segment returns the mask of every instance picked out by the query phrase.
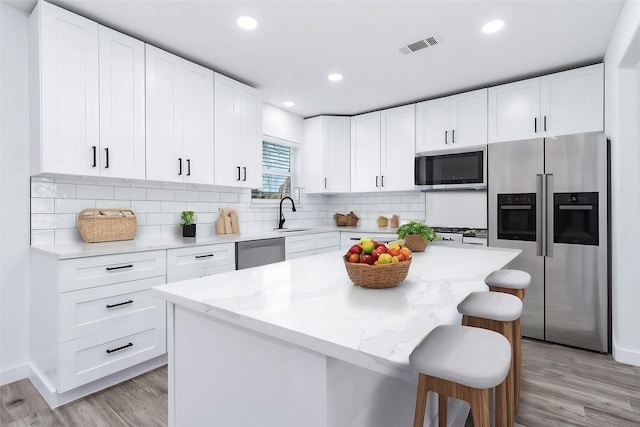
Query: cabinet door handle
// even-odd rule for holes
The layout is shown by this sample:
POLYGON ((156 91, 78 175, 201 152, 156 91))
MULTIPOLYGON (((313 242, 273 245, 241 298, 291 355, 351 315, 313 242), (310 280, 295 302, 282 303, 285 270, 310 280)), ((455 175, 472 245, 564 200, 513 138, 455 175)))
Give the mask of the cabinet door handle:
POLYGON ((241 181, 246 181, 247 179, 247 168, 245 167, 241 168, 243 169, 243 180, 241 181))
POLYGON ((109 168, 109 148, 105 148, 105 153, 106 157, 105 162, 105 168, 109 168))
POLYGON ((445 131, 445 144, 448 144, 448 131, 445 131))
POLYGON ((96 146, 92 146, 93 156, 93 162, 92 167, 96 167, 97 163, 97 155, 96 146))
POLYGON ((182 175, 182 158, 178 158, 179 164, 179 171, 178 175, 182 175))
POLYGON ((380 177, 376 176, 376 188, 380 187, 379 186, 378 181, 378 178, 380 177))
POLYGON ((106 270, 109 271, 115 270, 128 268, 132 268, 133 266, 133 264, 128 264, 130 265, 126 265, 114 267, 106 267, 106 270))
POLYGON ((384 176, 381 176, 381 187, 384 187, 384 176))
POLYGON ((115 304, 107 305, 106 304, 106 308, 112 308, 124 305, 133 303, 133 300, 128 300, 128 301, 115 304))
POLYGON ((455 143, 455 130, 452 130, 452 144, 455 143))
POLYGON ((328 178, 324 177, 324 187, 326 190, 327 186, 327 179, 328 178))
POLYGON ((237 166, 237 181, 240 181, 241 179, 241 167, 239 166, 237 166))
POLYGON ((534 117, 534 133, 537 133, 537 117, 534 117))
POLYGON ((545 115, 543 121, 544 119, 543 123, 545 133, 547 130, 547 116, 545 115))
POLYGON ((205 258, 212 257, 215 255, 213 254, 207 254, 205 255, 196 255, 195 257, 196 259, 200 259, 205 258))
POLYGON ((185 160, 187 161, 187 176, 190 176, 191 175, 190 170, 190 159, 185 160))
POLYGON ((133 343, 129 342, 128 344, 111 350, 107 349, 106 351, 108 354, 131 347, 133 346, 133 343))

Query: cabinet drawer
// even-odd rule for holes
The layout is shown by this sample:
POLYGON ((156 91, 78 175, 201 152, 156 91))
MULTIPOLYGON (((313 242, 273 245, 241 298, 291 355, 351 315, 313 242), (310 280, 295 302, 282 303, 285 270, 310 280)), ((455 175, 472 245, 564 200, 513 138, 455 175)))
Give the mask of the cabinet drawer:
MULTIPOLYGON (((230 265, 235 266, 235 243, 225 243, 223 244, 201 246, 167 250, 167 274, 172 277, 177 274, 186 273, 193 271, 200 271, 207 268, 230 265)), ((201 277, 197 275, 194 277, 201 277)))
POLYGON ((285 254, 297 253, 298 252, 309 251, 314 249, 314 235, 310 234, 305 235, 291 236, 287 236, 285 239, 285 254))
POLYGON ((340 232, 331 232, 327 233, 316 234, 315 245, 316 248, 332 248, 339 249, 340 245, 340 232))
POLYGON ((135 365, 166 353, 166 329, 165 322, 159 322, 148 320, 137 324, 130 331, 118 334, 114 333, 95 334, 60 344, 58 388, 57 392, 64 392, 135 365))
POLYGON ((171 283, 179 281, 194 279, 212 275, 235 270, 235 264, 228 264, 224 265, 206 268, 202 269, 202 268, 186 271, 182 271, 177 273, 172 273, 167 275, 167 283, 171 283))
POLYGON ((165 284, 165 276, 151 278, 65 293, 60 295, 60 338, 62 342, 81 337, 110 330, 122 329, 131 324, 135 324, 141 321, 154 318, 159 321, 165 318, 165 301, 151 296, 150 287, 165 284))
POLYGON ((60 262, 60 291, 64 292, 117 283, 166 275, 166 258, 164 250, 160 250, 91 257, 65 260, 60 262))

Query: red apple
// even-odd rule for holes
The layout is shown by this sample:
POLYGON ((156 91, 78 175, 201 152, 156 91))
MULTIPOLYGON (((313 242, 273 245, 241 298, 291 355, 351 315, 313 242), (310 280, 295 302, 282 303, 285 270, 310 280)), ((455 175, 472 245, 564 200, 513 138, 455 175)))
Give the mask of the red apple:
POLYGON ((361 246, 359 244, 355 244, 348 250, 348 254, 356 254, 360 255, 361 254, 363 250, 361 246))
POLYGON ((385 247, 385 244, 381 242, 375 241, 374 240, 374 245, 376 248, 379 247, 385 247))
POLYGON ((371 265, 375 262, 375 260, 372 255, 365 255, 360 259, 360 263, 365 263, 371 265))

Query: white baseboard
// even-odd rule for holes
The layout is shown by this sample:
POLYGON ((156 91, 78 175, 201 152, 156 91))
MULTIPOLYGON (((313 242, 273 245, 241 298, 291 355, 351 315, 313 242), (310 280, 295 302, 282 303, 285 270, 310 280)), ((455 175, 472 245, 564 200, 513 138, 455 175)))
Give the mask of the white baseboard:
POLYGON ((640 367, 640 352, 623 349, 619 347, 613 342, 613 350, 612 354, 615 361, 621 363, 635 366, 640 367))
POLYGON ((101 379, 92 382, 63 393, 57 393, 54 385, 49 382, 46 377, 34 365, 29 365, 29 378, 34 386, 52 409, 112 386, 167 364, 167 355, 165 354, 126 369, 101 379))
POLYGON ((29 366, 26 362, 25 364, 6 369, 0 371, 0 386, 12 383, 29 377, 29 366))

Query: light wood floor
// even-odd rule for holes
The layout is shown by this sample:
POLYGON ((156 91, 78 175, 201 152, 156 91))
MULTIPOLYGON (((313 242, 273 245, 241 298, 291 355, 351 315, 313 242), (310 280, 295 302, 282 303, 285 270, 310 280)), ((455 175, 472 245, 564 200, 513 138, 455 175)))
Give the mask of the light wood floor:
MULTIPOLYGON (((523 378, 520 410, 516 417, 516 425, 529 427, 540 426, 640 427, 640 368, 615 363, 610 356, 535 341, 523 340, 523 378)), ((167 371, 164 367, 51 411, 27 379, 0 388, 0 425, 13 427, 24 426, 112 427, 117 426, 167 426, 167 371)))

